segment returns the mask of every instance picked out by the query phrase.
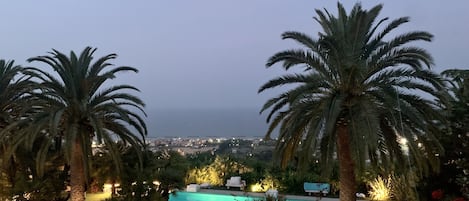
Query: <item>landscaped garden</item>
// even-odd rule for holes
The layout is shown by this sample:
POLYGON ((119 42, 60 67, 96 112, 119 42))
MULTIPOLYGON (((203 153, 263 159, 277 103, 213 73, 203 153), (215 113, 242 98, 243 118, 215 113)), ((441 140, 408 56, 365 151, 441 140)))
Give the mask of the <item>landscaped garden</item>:
POLYGON ((172 150, 152 150, 146 142, 145 103, 138 97, 139 89, 127 84, 108 85, 109 81, 117 77, 120 72, 139 72, 135 67, 110 65, 117 57, 115 53, 95 58, 96 48, 87 47, 79 53, 71 52, 67 55, 55 49, 43 56, 32 57, 27 60, 32 67, 25 67, 12 61, 0 60, 0 147, 2 155, 0 162, 0 200, 70 200, 74 201, 117 200, 167 200, 172 193, 185 190, 190 183, 212 189, 227 190, 227 180, 235 178, 231 190, 264 193, 273 189, 283 195, 308 195, 307 183, 319 183, 329 187, 325 196, 323 189, 313 193, 318 197, 338 198, 343 201, 355 200, 362 195, 371 200, 440 200, 463 201, 469 199, 469 70, 450 69, 438 74, 432 70, 433 56, 420 45, 433 41, 433 34, 423 31, 400 32, 399 28, 411 20, 406 17, 391 19, 380 16, 382 5, 364 9, 359 3, 349 10, 338 2, 337 9, 317 9, 314 18, 321 26, 321 30, 313 30, 316 35, 292 31, 284 32, 281 39, 292 40, 300 45, 273 54, 265 63, 268 68, 281 67, 288 73, 268 81, 259 88, 259 93, 279 88, 283 90, 266 102, 261 111, 267 114, 267 121, 270 126, 262 143, 265 149, 254 149, 250 141, 238 139, 235 143, 237 150, 253 150, 248 154, 232 151, 233 142, 228 140, 219 144, 217 150, 184 155, 172 150))

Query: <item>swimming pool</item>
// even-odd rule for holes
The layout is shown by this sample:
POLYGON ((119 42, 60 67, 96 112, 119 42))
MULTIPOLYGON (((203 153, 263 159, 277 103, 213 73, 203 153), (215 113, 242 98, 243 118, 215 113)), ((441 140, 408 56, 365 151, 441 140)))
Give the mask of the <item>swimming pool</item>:
POLYGON ((176 194, 171 194, 169 197, 169 201, 260 201, 265 199, 261 197, 243 196, 234 195, 214 194, 209 193, 193 192, 184 192, 180 191, 182 192, 176 192, 176 194))
MULTIPOLYGON (((170 194, 169 199, 169 201, 264 201, 265 199, 264 197, 250 196, 237 195, 217 194, 210 193, 196 192, 190 192, 180 191, 175 194, 170 194)), ((293 199, 288 199, 285 201, 301 201, 303 200, 293 199)))

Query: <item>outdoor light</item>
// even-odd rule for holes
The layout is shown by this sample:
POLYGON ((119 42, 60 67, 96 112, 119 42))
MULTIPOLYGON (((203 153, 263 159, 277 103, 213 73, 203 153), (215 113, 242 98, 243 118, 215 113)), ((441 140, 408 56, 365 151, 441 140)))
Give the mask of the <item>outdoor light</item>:
POLYGON ((406 155, 410 154, 409 153, 409 149, 408 142, 407 138, 399 136, 397 142, 398 140, 399 146, 400 144, 401 149, 404 153, 406 155))

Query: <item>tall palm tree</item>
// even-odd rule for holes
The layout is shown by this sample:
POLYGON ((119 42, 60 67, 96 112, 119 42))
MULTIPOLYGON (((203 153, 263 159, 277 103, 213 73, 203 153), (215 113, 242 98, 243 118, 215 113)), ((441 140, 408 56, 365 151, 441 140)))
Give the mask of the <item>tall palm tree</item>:
MULTIPOLYGON (((3 131, 8 126, 21 117, 23 113, 27 110, 29 104, 27 95, 32 89, 34 83, 30 81, 30 77, 23 67, 14 64, 14 61, 6 61, 2 59, 0 62, 0 130, 3 131)), ((14 164, 15 162, 11 154, 7 154, 10 147, 7 139, 8 135, 1 135, 0 151, 1 149, 2 156, 1 160, 2 162, 1 166, 3 171, 6 172, 10 185, 14 186, 15 182, 14 178, 16 171, 14 164)))
MULTIPOLYGON (((285 75, 271 80, 260 87, 259 92, 285 85, 292 87, 279 95, 267 101, 260 112, 271 109, 266 121, 271 125, 265 137, 270 137, 273 130, 279 126, 277 149, 280 156, 281 165, 285 166, 292 159, 296 158, 300 164, 307 164, 316 150, 320 150, 322 167, 329 167, 336 155, 339 162, 340 192, 340 200, 355 200, 356 186, 355 172, 367 166, 367 160, 373 166, 385 168, 398 168, 392 162, 400 162, 404 168, 403 161, 412 161, 415 169, 428 171, 430 165, 437 167, 437 157, 441 147, 432 135, 432 124, 440 118, 435 101, 425 98, 419 94, 432 98, 437 97, 444 86, 438 75, 430 71, 432 56, 426 50, 407 45, 416 41, 431 41, 432 35, 426 32, 414 31, 392 37, 389 33, 410 20, 406 17, 398 18, 385 25, 388 18, 376 19, 383 6, 378 5, 368 10, 363 10, 360 4, 356 4, 348 15, 342 4, 338 3, 338 13, 336 17, 327 10, 316 10, 318 17, 313 18, 323 27, 316 40, 300 32, 284 32, 282 39, 293 39, 305 48, 281 51, 271 56, 265 66, 269 67, 281 62, 285 71, 295 66, 300 66, 305 71, 285 75), (399 143, 399 139, 407 139, 409 159, 399 143)), ((324 168, 325 173, 332 168, 324 168)))
POLYGON ((117 72, 138 72, 135 68, 126 66, 114 67, 108 61, 116 58, 117 54, 110 54, 93 61, 93 55, 97 49, 87 47, 77 56, 73 51, 68 56, 54 49, 48 56, 39 56, 28 59, 29 62, 41 62, 53 69, 57 77, 47 71, 36 68, 28 69, 37 73, 41 89, 34 91, 36 113, 28 118, 23 119, 23 126, 26 122, 27 126, 13 141, 14 143, 28 141, 28 139, 34 139, 38 136, 44 136, 55 141, 55 143, 48 143, 41 145, 44 151, 58 144, 63 144, 62 148, 70 168, 71 201, 81 201, 85 200, 84 194, 89 173, 89 163, 92 152, 92 143, 94 139, 99 144, 104 144, 112 152, 111 157, 119 164, 120 160, 116 142, 117 138, 136 147, 142 146, 144 138, 147 132, 145 123, 140 114, 145 114, 143 110, 144 104, 139 98, 128 92, 139 90, 131 85, 118 85, 105 88, 104 83, 116 77, 117 72), (140 134, 141 138, 135 134, 140 134))

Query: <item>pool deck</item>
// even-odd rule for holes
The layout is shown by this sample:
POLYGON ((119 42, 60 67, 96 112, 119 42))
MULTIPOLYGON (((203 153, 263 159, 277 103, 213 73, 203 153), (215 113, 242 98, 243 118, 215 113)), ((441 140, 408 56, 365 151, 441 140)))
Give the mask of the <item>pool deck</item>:
MULTIPOLYGON (((245 196, 264 197, 266 193, 258 193, 239 191, 229 190, 225 190, 205 189, 200 189, 198 192, 214 194, 230 195, 239 196, 245 196)), ((280 197, 283 197, 287 199, 301 200, 310 201, 339 201, 339 199, 337 198, 320 197, 310 196, 305 196, 289 195, 279 194, 280 197)))

